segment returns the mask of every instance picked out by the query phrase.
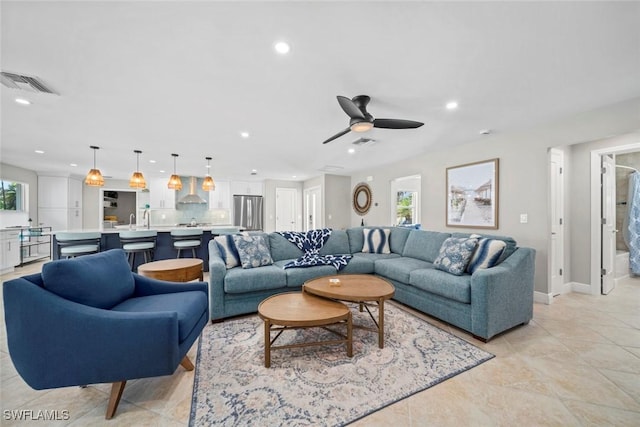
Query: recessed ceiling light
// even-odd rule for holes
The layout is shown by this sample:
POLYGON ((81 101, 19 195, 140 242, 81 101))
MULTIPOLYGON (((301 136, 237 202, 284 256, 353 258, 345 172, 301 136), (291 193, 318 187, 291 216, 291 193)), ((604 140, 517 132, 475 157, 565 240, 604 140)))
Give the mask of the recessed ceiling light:
POLYGON ((75 167, 79 166, 75 163, 70 163, 70 166, 75 167))
POLYGON ((158 172, 162 173, 165 173, 165 170, 161 170, 158 172))
POLYGON ((150 161, 148 162, 153 164, 157 162, 154 160, 148 160, 150 161))
POLYGON ((351 154, 355 153, 355 149, 353 148, 349 148, 348 151, 349 154, 351 154))
POLYGON ((480 133, 478 134, 483 135, 487 135, 491 134, 491 130, 489 129, 484 129, 478 132, 480 133))
POLYGON ((39 154, 43 154, 46 153, 42 150, 35 150, 35 153, 39 154))
POLYGON ((290 52, 290 45, 284 41, 280 41, 280 42, 275 43, 274 48, 275 49, 277 53, 284 55, 290 52))
POLYGON ((240 132, 240 134, 241 137, 246 139, 249 138, 250 135, 249 132, 244 131, 240 132))
POLYGON ((446 104, 446 108, 450 110, 456 109, 458 107, 458 103, 455 101, 451 101, 446 104))
POLYGON ((292 175, 292 179, 293 177, 294 179, 298 177, 296 175, 292 175))
POLYGON ((16 97, 15 102, 20 104, 23 105, 29 105, 32 103, 28 100, 23 98, 17 98, 16 97))

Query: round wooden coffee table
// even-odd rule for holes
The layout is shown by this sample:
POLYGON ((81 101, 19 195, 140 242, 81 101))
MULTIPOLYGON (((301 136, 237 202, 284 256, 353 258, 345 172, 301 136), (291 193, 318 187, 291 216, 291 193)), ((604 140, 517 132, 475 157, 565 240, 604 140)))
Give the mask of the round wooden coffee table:
POLYGON ((258 314, 264 321, 265 367, 270 367, 271 357, 271 350, 323 345, 346 344, 347 356, 352 358, 352 320, 350 308, 339 302, 317 297, 306 293, 295 292, 274 295, 262 301, 258 307, 258 314), (339 337, 340 339, 299 343, 277 346, 272 345, 278 339, 284 330, 291 329, 309 328, 310 327, 323 327, 339 337), (324 326, 346 322, 347 330, 345 335, 324 326), (278 332, 276 336, 271 340, 271 331, 278 332))
POLYGON ((170 259, 151 262, 143 264, 138 267, 138 274, 146 277, 173 282, 186 282, 194 280, 198 280, 203 281, 203 260, 192 258, 183 258, 179 259, 170 259))
POLYGON ((384 348, 384 301, 393 297, 395 292, 394 286, 387 281, 379 277, 367 274, 347 274, 343 275, 325 276, 310 280, 304 283, 303 288, 303 292, 326 298, 342 301, 355 302, 360 304, 360 311, 362 312, 364 306, 376 325, 376 328, 366 328, 359 326, 364 329, 370 329, 378 332, 379 348, 384 348), (374 302, 378 304, 378 319, 376 320, 369 310, 367 303, 374 302))

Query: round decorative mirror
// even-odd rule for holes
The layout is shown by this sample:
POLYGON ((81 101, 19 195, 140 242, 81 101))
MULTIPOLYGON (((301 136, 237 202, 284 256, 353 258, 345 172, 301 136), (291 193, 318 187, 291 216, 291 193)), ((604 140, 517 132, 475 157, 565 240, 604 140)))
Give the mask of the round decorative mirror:
POLYGON ((365 183, 360 183, 355 186, 353 193, 353 208, 357 214, 363 216, 367 214, 370 209, 372 202, 372 195, 370 187, 365 183))

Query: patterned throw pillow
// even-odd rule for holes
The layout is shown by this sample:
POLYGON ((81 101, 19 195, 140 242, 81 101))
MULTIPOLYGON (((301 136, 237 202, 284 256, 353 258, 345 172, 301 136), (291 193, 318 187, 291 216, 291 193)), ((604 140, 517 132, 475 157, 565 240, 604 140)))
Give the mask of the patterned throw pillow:
POLYGON ((234 235, 233 239, 239 255, 241 265, 243 269, 253 268, 273 264, 273 262, 269 248, 262 236, 252 236, 234 235))
POLYGON ((221 235, 214 238, 219 251, 222 258, 225 263, 227 269, 233 268, 240 265, 240 258, 235 244, 233 239, 233 235, 221 235))
POLYGON ((503 253, 506 247, 506 243, 501 240, 487 238, 483 238, 478 235, 471 235, 470 238, 478 238, 478 246, 473 255, 467 269, 470 274, 473 274, 476 270, 490 268, 496 265, 503 253))
POLYGON ((478 240, 473 238, 456 238, 450 237, 445 240, 441 246, 438 256, 434 262, 435 268, 456 275, 462 275, 465 271, 478 244, 478 240))
POLYGON ((363 253, 369 253, 386 254, 390 253, 389 242, 390 229, 374 228, 363 228, 364 242, 362 250, 363 253))

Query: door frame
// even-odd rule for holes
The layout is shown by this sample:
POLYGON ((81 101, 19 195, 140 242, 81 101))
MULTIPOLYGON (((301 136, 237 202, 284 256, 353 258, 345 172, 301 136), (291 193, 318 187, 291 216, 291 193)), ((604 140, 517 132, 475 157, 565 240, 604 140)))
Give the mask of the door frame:
POLYGON ((591 199, 590 220, 590 261, 591 265, 590 272, 590 286, 583 292, 593 295, 601 295, 601 290, 600 273, 602 244, 601 233, 601 187, 600 189, 601 181, 600 173, 601 167, 601 156, 605 154, 621 154, 627 152, 640 151, 640 143, 633 143, 624 145, 592 150, 590 159, 591 163, 590 192, 591 199))
MULTIPOLYGON (((564 151, 552 147, 549 151, 549 206, 552 207, 554 203, 559 202, 559 209, 556 213, 556 218, 553 217, 553 210, 550 208, 549 223, 549 232, 553 234, 554 230, 553 222, 558 220, 558 225, 556 235, 558 253, 555 255, 558 259, 557 266, 564 271, 561 276, 560 284, 554 284, 553 278, 554 276, 553 268, 554 264, 553 259, 554 254, 552 248, 552 237, 549 238, 548 257, 548 282, 550 285, 551 297, 571 292, 571 285, 564 280, 566 276, 565 249, 565 225, 566 219, 564 206, 565 200, 565 173, 564 151), (554 179, 553 174, 552 162, 555 158, 561 170, 557 179, 554 179), (555 183, 556 200, 553 200, 553 186, 555 183)), ((551 302, 552 298, 548 300, 551 302)))
POLYGON ((323 196, 322 191, 322 187, 318 185, 306 188, 303 191, 303 212, 302 227, 302 231, 307 231, 307 221, 308 213, 307 198, 310 192, 317 192, 318 197, 318 201, 316 224, 316 228, 321 228, 324 226, 323 209, 322 211, 323 204, 322 200, 323 196))

